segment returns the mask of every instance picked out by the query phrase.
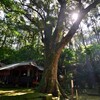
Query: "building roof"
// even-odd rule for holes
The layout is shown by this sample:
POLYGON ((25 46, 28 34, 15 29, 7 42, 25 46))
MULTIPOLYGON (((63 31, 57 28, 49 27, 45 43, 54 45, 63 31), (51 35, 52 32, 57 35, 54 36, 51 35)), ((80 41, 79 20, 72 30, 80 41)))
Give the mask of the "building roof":
POLYGON ((44 70, 44 68, 39 66, 37 66, 37 64, 35 62, 31 61, 27 62, 23 62, 12 64, 0 67, 0 71, 3 70, 10 70, 16 68, 20 66, 31 65, 37 68, 42 71, 44 70))

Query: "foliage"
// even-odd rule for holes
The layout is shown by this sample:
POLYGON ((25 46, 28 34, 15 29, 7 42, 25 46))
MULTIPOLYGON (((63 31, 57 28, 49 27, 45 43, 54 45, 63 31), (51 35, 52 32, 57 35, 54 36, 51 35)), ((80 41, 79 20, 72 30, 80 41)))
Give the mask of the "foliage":
POLYGON ((31 46, 27 46, 20 48, 22 49, 16 50, 6 47, 4 47, 0 49, 0 61, 6 64, 19 62, 24 61, 35 60, 33 61, 39 62, 37 63, 43 65, 44 60, 44 56, 42 51, 42 48, 37 47, 39 48, 34 48, 34 47, 30 45, 31 46), (39 50, 40 48, 41 50, 39 50))
POLYGON ((28 46, 23 47, 17 51, 16 56, 15 54, 16 60, 14 61, 20 61, 18 62, 22 61, 35 60, 37 63, 38 61, 38 65, 40 63, 42 66, 44 57, 42 56, 44 56, 42 50, 42 47, 38 48, 40 47, 36 48, 36 46, 34 49, 34 47, 30 45, 28 46), (39 50, 40 48, 41 50, 39 50))
POLYGON ((62 53, 60 57, 59 64, 59 66, 69 66, 67 65, 71 64, 75 62, 75 51, 74 50, 65 48, 62 53))
POLYGON ((11 58, 16 52, 16 51, 8 47, 2 47, 4 48, 0 48, 0 61, 6 64, 12 63, 11 62, 12 59, 11 58))
MULTIPOLYGON (((1 6, 2 10, 5 14, 5 17, 0 20, 4 22, 3 25, 7 27, 5 32, 5 28, 2 28, 1 33, 2 33, 2 37, 0 41, 1 45, 0 47, 5 47, 7 44, 7 47, 15 48, 17 51, 15 55, 14 56, 16 55, 16 60, 14 61, 28 60, 34 58, 35 60, 39 60, 44 59, 45 61, 44 65, 46 69, 44 72, 43 77, 41 83, 43 80, 43 86, 41 86, 40 91, 50 93, 52 93, 57 96, 58 92, 57 79, 57 75, 58 63, 60 56, 63 49, 71 40, 75 33, 80 32, 78 31, 76 30, 79 28, 79 24, 81 23, 83 18, 87 18, 88 16, 90 19, 89 15, 85 16, 91 9, 96 7, 100 2, 100 1, 96 0, 68 0, 68 2, 65 0, 59 0, 55 1, 51 0, 43 1, 45 0, 27 0, 16 0, 12 0, 8 1, 7 0, 3 1, 0 1, 1 6), (71 20, 72 12, 76 11, 79 15, 78 19, 74 22, 72 18, 71 20), (44 48, 42 50, 41 47, 42 44, 44 48), (38 48, 37 44, 39 44, 38 48)), ((60 62, 64 62, 61 64, 71 64, 76 61, 81 62, 86 62, 88 65, 88 58, 90 59, 91 49, 89 48, 85 48, 86 53, 82 52, 80 52, 75 55, 74 51, 70 49, 63 51, 68 54, 60 57, 64 59, 60 62), (86 59, 81 60, 82 55, 84 55, 84 59, 85 57, 86 59), (84 54, 87 53, 89 57, 84 54)), ((82 42, 85 47, 86 47, 85 43, 84 42, 84 36, 82 36, 82 41, 78 44, 79 46, 82 42)), ((75 49, 77 50, 75 51, 80 51, 76 49, 81 48, 79 47, 75 49)), ((98 33, 95 30, 94 33, 98 33)), ((94 20, 90 20, 93 21, 94 23, 94 20)), ((98 27, 93 27, 96 28, 98 27)), ((82 30, 79 31, 81 32, 82 30)))

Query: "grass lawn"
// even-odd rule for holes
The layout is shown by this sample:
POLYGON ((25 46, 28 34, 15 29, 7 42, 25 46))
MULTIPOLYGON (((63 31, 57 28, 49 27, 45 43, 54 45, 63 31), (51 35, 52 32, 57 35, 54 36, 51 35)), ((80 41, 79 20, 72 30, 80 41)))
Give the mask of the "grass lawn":
POLYGON ((80 97, 79 95, 79 100, 100 100, 100 96, 95 96, 85 95, 81 95, 80 97))
POLYGON ((0 100, 42 100, 42 98, 40 97, 44 96, 44 94, 35 92, 34 90, 30 89, 0 89, 0 100))
MULTIPOLYGON (((1 88, 0 91, 0 100, 43 100, 43 98, 41 97, 45 96, 45 94, 39 93, 35 91, 32 89, 22 89, 24 88, 20 89, 22 88, 18 89, 13 89, 11 88, 7 89, 1 88)), ((79 99, 77 100, 100 100, 100 96, 96 96, 82 95, 80 96, 79 94, 79 99)), ((54 99, 52 100, 56 100, 58 99, 54 99)), ((51 99, 46 99, 49 100, 51 99)))

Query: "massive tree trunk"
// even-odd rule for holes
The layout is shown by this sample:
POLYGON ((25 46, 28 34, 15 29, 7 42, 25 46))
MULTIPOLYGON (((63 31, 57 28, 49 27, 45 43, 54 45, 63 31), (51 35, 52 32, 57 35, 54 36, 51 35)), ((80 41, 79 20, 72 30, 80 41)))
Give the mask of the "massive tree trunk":
POLYGON ((40 91, 44 92, 45 93, 52 93, 54 97, 55 96, 58 96, 59 94, 59 89, 57 81, 57 76, 58 66, 58 62, 61 51, 59 53, 56 51, 55 50, 55 49, 50 50, 52 49, 48 49, 48 53, 47 51, 46 54, 45 67, 44 71, 40 86, 40 91))
POLYGON ((63 27, 63 23, 65 20, 65 16, 66 4, 66 0, 58 0, 59 4, 60 2, 61 7, 58 17, 58 21, 54 32, 52 35, 52 31, 50 27, 48 26, 45 27, 44 33, 45 39, 44 37, 45 53, 45 67, 43 75, 41 82, 39 86, 40 88, 38 89, 42 92, 47 93, 52 93, 54 97, 59 95, 59 88, 57 82, 57 76, 58 66, 58 62, 61 52, 64 47, 71 39, 75 33, 78 28, 81 21, 84 17, 92 8, 96 7, 97 4, 100 3, 100 1, 96 0, 91 5, 86 8, 81 10, 79 14, 80 15, 77 21, 73 24, 68 33, 68 34, 61 39, 59 38, 61 31, 62 33, 63 27))

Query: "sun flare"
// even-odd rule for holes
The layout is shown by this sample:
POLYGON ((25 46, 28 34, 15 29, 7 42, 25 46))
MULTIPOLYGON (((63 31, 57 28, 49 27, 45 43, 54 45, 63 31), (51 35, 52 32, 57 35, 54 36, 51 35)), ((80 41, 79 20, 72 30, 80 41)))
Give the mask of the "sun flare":
POLYGON ((72 16, 72 20, 75 21, 78 19, 78 13, 73 13, 72 16))

